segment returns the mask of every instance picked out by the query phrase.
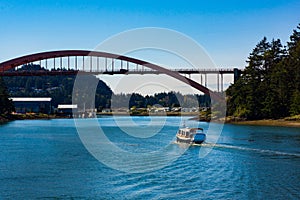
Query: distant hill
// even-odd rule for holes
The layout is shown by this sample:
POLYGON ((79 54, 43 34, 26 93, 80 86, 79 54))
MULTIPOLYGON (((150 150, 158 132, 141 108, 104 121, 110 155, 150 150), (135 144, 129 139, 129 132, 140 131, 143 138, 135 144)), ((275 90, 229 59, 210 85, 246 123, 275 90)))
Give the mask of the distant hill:
POLYGON ((6 87, 2 77, 0 77, 0 123, 5 121, 8 119, 6 119, 11 112, 14 111, 14 107, 12 103, 9 99, 9 95, 6 87))
MULTIPOLYGON (((66 76, 26 76, 4 77, 3 79, 7 87, 8 92, 11 97, 52 97, 52 105, 56 107, 59 104, 72 104, 72 92, 74 83, 76 76, 74 75, 68 75, 66 76)), ((98 85, 96 90, 95 101, 95 107, 99 110, 110 107, 110 99, 112 94, 112 91, 103 81, 99 80, 98 85)), ((35 70, 45 70, 39 66, 41 65, 30 64, 24 65, 18 70, 34 71, 35 70)), ((87 75, 89 80, 97 79, 94 75, 87 75)))
MULTIPOLYGON (((164 107, 174 108, 175 107, 210 107, 210 97, 206 95, 195 95, 191 94, 187 95, 183 95, 177 92, 159 93, 152 95, 143 96, 137 93, 129 94, 113 94, 112 90, 102 81, 91 75, 85 75, 83 82, 90 82, 99 81, 96 91, 95 100, 95 106, 99 112, 106 108, 110 108, 112 103, 114 108, 130 108, 134 107, 139 108, 146 108, 149 106, 154 106, 158 104, 164 107)), ((11 97, 52 97, 52 104, 55 108, 59 104, 72 104, 72 93, 74 83, 76 76, 74 75, 69 75, 63 76, 26 76, 4 77, 3 79, 7 87, 8 92, 11 97)), ((18 70, 23 71, 47 70, 38 65, 32 64, 24 65, 18 70)), ((84 88, 84 90, 88 90, 90 88, 84 88)))

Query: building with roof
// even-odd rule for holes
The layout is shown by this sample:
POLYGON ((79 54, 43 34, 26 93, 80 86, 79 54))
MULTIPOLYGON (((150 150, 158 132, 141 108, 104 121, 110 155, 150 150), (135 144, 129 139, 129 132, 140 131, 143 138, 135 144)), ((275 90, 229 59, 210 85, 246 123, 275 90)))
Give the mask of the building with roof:
POLYGON ((73 112, 76 113, 77 113, 78 109, 78 108, 77 104, 59 104, 57 108, 57 113, 58 115, 69 116, 71 117, 73 112))
POLYGON ((16 113, 39 113, 50 114, 51 112, 51 102, 52 98, 48 97, 14 97, 10 98, 14 104, 16 113))

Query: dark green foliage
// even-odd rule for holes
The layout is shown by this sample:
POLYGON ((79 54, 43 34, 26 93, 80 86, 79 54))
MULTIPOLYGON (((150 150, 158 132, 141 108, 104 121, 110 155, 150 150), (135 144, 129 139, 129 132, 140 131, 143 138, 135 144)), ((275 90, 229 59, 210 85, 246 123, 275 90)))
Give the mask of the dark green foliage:
POLYGON ((292 99, 290 113, 292 115, 296 115, 300 114, 300 92, 299 90, 295 90, 293 94, 292 99))
POLYGON ((175 92, 162 92, 164 93, 159 93, 152 95, 146 95, 145 97, 139 94, 134 93, 132 94, 121 94, 113 95, 112 98, 112 108, 130 108, 134 107, 139 108, 147 108, 147 106, 153 106, 158 104, 163 107, 167 107, 171 108, 176 107, 184 107, 188 108, 195 107, 209 107, 210 105, 210 100, 209 96, 205 95, 182 95, 181 93, 175 92))
MULTIPOLYGON (((41 76, 9 77, 5 77, 4 80, 8 88, 10 95, 14 97, 52 97, 52 104, 55 108, 59 104, 72 104, 72 95, 73 87, 76 76, 72 75, 67 76, 41 76)), ((102 81, 100 79, 96 88, 95 101, 95 106, 97 109, 110 108, 110 100, 112 93, 111 89, 102 81)), ((42 70, 39 65, 26 65, 21 68, 21 70, 42 70)), ((98 80, 95 76, 86 76, 87 80, 93 82, 98 80)))
MULTIPOLYGON (((165 92, 152 95, 143 96, 135 93, 131 94, 120 94, 114 95, 111 90, 103 81, 99 80, 94 76, 84 75, 77 76, 77 80, 82 82, 85 84, 80 84, 78 89, 82 92, 75 92, 76 95, 80 93, 81 97, 74 97, 77 105, 81 109, 85 108, 87 109, 95 107, 91 103, 89 96, 89 92, 93 89, 91 87, 95 82, 99 82, 96 88, 95 101, 95 106, 99 112, 100 111, 105 108, 130 108, 134 107, 139 108, 147 108, 147 106, 152 106, 156 104, 165 107, 210 107, 210 98, 206 95, 183 95, 179 93, 172 92, 166 93, 165 92)), ((5 81, 12 97, 52 97, 52 104, 55 108, 59 104, 72 104, 73 87, 76 76, 70 75, 68 76, 34 76, 32 77, 28 76, 22 77, 5 77, 5 81)), ((30 65, 24 65, 20 70, 44 70, 38 65, 28 64, 30 65)))
POLYGON ((102 81, 100 80, 96 77, 92 75, 78 75, 76 78, 76 85, 73 89, 74 82, 74 79, 70 80, 72 81, 72 86, 71 84, 70 86, 68 82, 64 82, 63 86, 69 86, 70 88, 70 92, 72 93, 67 93, 67 95, 70 95, 68 99, 72 100, 74 104, 77 104, 79 109, 92 109, 96 108, 99 112, 100 111, 104 108, 110 108, 110 101, 112 93, 111 89, 102 81))
POLYGON ((228 115, 250 119, 278 118, 285 117, 292 115, 300 114, 299 104, 300 74, 300 33, 299 31, 300 27, 298 26, 298 30, 294 30, 287 48, 284 48, 281 44, 280 40, 273 40, 269 43, 265 37, 257 45, 253 50, 248 59, 248 63, 241 78, 234 84, 230 86, 226 92, 227 96, 227 109, 228 115))
POLYGON ((11 113, 11 112, 14 111, 14 108, 13 104, 10 99, 9 101, 9 96, 7 90, 7 89, 1 76, 0 79, 0 115, 7 115, 11 113))

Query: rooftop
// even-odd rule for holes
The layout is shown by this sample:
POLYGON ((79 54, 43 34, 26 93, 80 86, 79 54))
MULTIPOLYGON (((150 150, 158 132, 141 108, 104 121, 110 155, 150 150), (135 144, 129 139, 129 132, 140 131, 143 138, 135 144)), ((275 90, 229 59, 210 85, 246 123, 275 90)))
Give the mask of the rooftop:
POLYGON ((58 109, 72 109, 77 108, 77 104, 73 105, 75 104, 60 104, 59 106, 58 104, 58 109))
POLYGON ((13 97, 8 99, 12 100, 14 102, 49 102, 53 99, 49 97, 13 97))

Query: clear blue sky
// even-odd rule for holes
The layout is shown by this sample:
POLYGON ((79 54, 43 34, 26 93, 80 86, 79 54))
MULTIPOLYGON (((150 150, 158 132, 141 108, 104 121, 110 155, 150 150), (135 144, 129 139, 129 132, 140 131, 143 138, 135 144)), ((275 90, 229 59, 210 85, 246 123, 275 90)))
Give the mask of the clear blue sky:
POLYGON ((191 37, 203 46, 211 56, 218 66, 236 66, 243 67, 247 57, 256 44, 264 35, 270 39, 279 38, 285 43, 292 31, 300 21, 300 0, 259 0, 243 1, 239 0, 221 1, 161 1, 156 0, 146 1, 116 1, 88 0, 84 1, 74 0, 54 1, 26 0, 0 0, 0 62, 11 58, 30 53, 59 49, 93 49, 102 41, 108 37, 128 29, 144 27, 160 27, 172 29, 183 33, 191 37))

